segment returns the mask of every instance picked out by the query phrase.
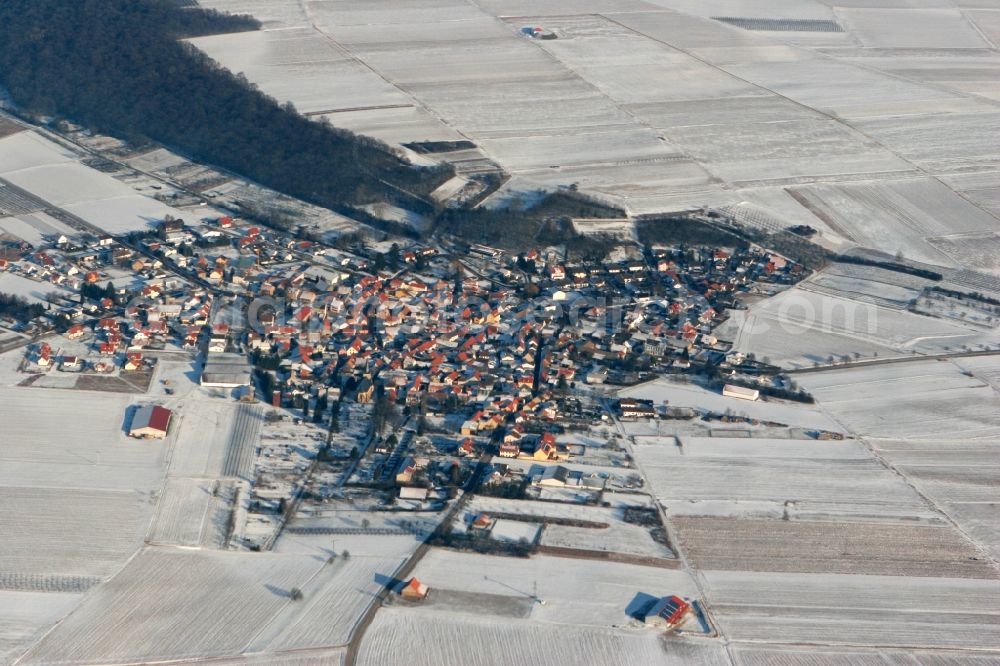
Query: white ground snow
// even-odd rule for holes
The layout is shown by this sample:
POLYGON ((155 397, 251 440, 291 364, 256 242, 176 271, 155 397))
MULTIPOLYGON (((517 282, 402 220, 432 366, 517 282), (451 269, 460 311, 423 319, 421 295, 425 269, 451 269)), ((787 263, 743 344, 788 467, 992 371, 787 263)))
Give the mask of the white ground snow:
MULTIPOLYGON (((772 402, 760 401, 750 401, 724 396, 695 385, 674 383, 665 379, 659 379, 619 391, 619 396, 650 399, 659 404, 667 401, 671 407, 694 407, 721 413, 729 410, 737 414, 743 413, 752 418, 773 421, 793 426, 840 431, 840 427, 819 409, 809 405, 779 401, 772 402)), ((626 429, 630 428, 630 423, 625 422, 626 429)))
POLYGON ((406 655, 405 663, 417 666, 439 666, 443 664, 466 664, 470 666, 499 666, 509 664, 550 664, 554 666, 577 666, 581 664, 600 664, 604 666, 634 666, 638 664, 692 665, 701 666, 728 664, 724 647, 718 643, 675 640, 665 642, 653 631, 615 631, 601 628, 566 625, 555 627, 509 618, 481 618, 418 609, 382 608, 367 633, 358 656, 358 663, 364 666, 403 663, 399 655, 406 655))
POLYGON ((70 611, 81 599, 83 595, 66 593, 14 591, 5 590, 0 592, 0 663, 11 663, 48 629, 70 611))

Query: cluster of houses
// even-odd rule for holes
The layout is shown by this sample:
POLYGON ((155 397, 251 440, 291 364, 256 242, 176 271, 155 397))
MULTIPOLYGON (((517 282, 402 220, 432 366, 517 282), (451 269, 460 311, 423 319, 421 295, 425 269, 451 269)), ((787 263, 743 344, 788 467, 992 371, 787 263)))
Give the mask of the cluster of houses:
MULTIPOLYGON (((575 415, 572 398, 577 384, 626 383, 663 371, 697 372, 708 365, 746 364, 712 333, 739 302, 739 294, 753 291, 761 282, 792 283, 804 276, 802 267, 762 248, 631 248, 612 262, 569 262, 558 250, 530 251, 514 256, 480 245, 458 252, 450 246, 413 245, 347 253, 296 235, 224 217, 190 227, 180 220, 165 219, 155 232, 129 238, 134 250, 106 237, 82 248, 62 239, 49 250, 29 250, 0 267, 80 291, 79 303, 60 306, 71 322, 65 337, 85 343, 101 364, 117 359, 126 370, 143 367, 143 352, 172 347, 208 351, 202 385, 223 387, 252 385, 249 357, 265 396, 274 406, 295 406, 315 415, 339 400, 394 405, 409 416, 437 415, 461 438, 454 455, 470 464, 486 453, 542 466, 529 477, 530 486, 542 489, 566 488, 600 492, 608 479, 571 470, 564 463, 584 454, 583 447, 558 442, 552 432, 575 415), (211 320, 220 300, 238 297, 250 304, 244 328, 211 320), (96 288, 124 266, 132 270, 132 289, 96 288)), ((386 477, 405 490, 401 499, 423 501, 441 497, 434 487, 448 469, 419 455, 394 454, 395 443, 380 438, 375 449, 394 462, 386 477)), ((623 418, 656 417, 655 406, 639 400, 623 400, 617 405, 623 418)), ((66 371, 87 363, 69 355, 58 359, 45 344, 36 350, 39 366, 58 360, 66 371)), ((726 387, 727 395, 755 400, 752 390, 726 387)))

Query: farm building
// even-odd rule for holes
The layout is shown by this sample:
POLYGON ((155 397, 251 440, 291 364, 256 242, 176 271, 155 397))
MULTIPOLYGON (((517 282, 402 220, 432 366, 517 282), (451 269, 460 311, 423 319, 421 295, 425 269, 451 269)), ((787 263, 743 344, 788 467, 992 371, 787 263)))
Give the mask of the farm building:
POLYGON ((129 432, 129 436, 137 438, 162 438, 166 437, 169 424, 172 414, 170 410, 157 405, 147 405, 138 409, 133 417, 129 432))
POLYGON ((726 384, 723 389, 723 395, 727 397, 732 397, 752 401, 758 400, 760 395, 758 390, 729 384, 726 384))
POLYGON ((205 387, 228 388, 233 388, 251 385, 251 375, 249 367, 245 358, 238 354, 224 353, 219 353, 211 355, 206 362, 201 377, 200 384, 205 387))
POLYGON ((428 586, 414 577, 400 590, 400 594, 403 598, 419 600, 425 598, 429 590, 428 586))
POLYGON ((647 613, 645 617, 645 624, 648 626, 665 629, 669 629, 677 625, 691 609, 690 604, 676 595, 672 595, 661 599, 654 604, 647 613))
POLYGON ((654 418, 656 415, 656 411, 652 401, 632 398, 621 398, 618 403, 619 411, 622 418, 654 418))

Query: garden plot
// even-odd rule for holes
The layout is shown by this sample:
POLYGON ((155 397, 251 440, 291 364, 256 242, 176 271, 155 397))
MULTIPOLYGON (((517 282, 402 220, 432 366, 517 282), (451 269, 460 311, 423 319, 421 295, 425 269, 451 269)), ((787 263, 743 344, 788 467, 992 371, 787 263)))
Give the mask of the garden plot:
MULTIPOLYGON (((824 413, 813 406, 787 402, 748 401, 725 396, 693 384, 678 384, 663 378, 621 390, 618 395, 624 397, 650 399, 657 403, 669 402, 671 407, 689 407, 721 414, 727 411, 745 414, 750 418, 781 423, 794 426, 835 431, 841 431, 840 427, 824 413)), ((624 425, 627 430, 632 428, 632 423, 626 421, 624 425)))
POLYGON ((8 591, 0 591, 0 663, 14 663, 19 655, 24 651, 47 630, 69 612, 82 598, 81 594, 8 591))
POLYGON ((839 519, 934 522, 941 520, 911 487, 874 457, 865 446, 854 440, 835 441, 683 437, 683 448, 659 438, 638 438, 634 450, 636 458, 656 497, 667 509, 669 514, 692 515, 704 514, 720 517, 771 514, 787 509, 796 519, 809 520, 839 519))
MULTIPOLYGON (((834 270, 827 269, 801 284, 802 289, 844 297, 863 302, 898 308, 905 308, 911 300, 917 299, 922 293, 921 286, 904 286, 880 281, 874 278, 886 274, 890 277, 895 273, 881 269, 874 269, 871 276, 865 275, 863 271, 841 271, 836 269, 842 266, 853 266, 849 264, 834 264, 834 270)), ((925 281, 928 285, 931 281, 925 281)))
POLYGON ((833 11, 819 0, 775 0, 764 5, 740 0, 651 0, 650 4, 680 12, 701 16, 722 16, 780 20, 785 19, 804 21, 810 20, 833 19, 833 11))
POLYGON ((0 293, 19 296, 31 302, 44 304, 46 295, 55 293, 65 296, 73 293, 49 282, 36 281, 13 273, 3 272, 0 276, 0 293))
POLYGON ((954 235, 927 239, 930 244, 962 266, 994 275, 1000 276, 1000 233, 992 232, 983 232, 974 234, 954 235))
MULTIPOLYGON (((608 17, 617 23, 651 39, 664 42, 675 48, 683 49, 699 56, 748 50, 759 58, 769 53, 781 54, 783 58, 794 57, 795 51, 783 45, 776 45, 774 41, 757 33, 742 30, 710 19, 677 12, 649 12, 648 7, 643 11, 615 13, 608 17)), ((745 62, 750 59, 745 52, 740 54, 740 59, 745 62)), ((744 8, 750 4, 744 2, 744 8)))
POLYGON ((113 579, 92 591, 81 605, 23 658, 25 664, 78 664, 100 662, 142 662, 239 654, 249 645, 256 635, 291 602, 288 592, 295 587, 303 588, 326 565, 312 557, 251 553, 243 554, 157 548, 144 550, 113 579))
POLYGON ((0 547, 0 571, 28 574, 49 574, 109 577, 141 546, 152 512, 151 501, 134 491, 114 491, 16 487, 0 487, 0 504, 5 508, 0 517, 0 533, 6 535, 0 547))
MULTIPOLYGON (((325 559, 335 552, 339 554, 346 550, 351 554, 351 558, 364 557, 391 557, 406 558, 413 554, 423 542, 423 535, 377 535, 361 533, 328 533, 320 526, 320 530, 312 532, 284 530, 275 545, 275 552, 286 554, 308 554, 315 557, 325 559)), ((300 525, 304 527, 316 523, 306 522, 300 525)))
POLYGON ((1000 444, 992 440, 960 440, 946 439, 924 440, 890 440, 874 439, 870 442, 879 455, 905 476, 920 491, 937 502, 948 503, 989 503, 998 501, 997 492, 1000 482, 1000 444))
POLYGON ((177 411, 178 423, 174 426, 179 430, 170 457, 169 475, 177 477, 208 478, 219 478, 223 473, 231 432, 239 406, 231 401, 207 398, 199 389, 181 401, 177 411))
POLYGON ((1000 635, 994 630, 1000 616, 1000 582, 965 579, 823 574, 723 572, 702 572, 707 582, 708 600, 721 630, 732 640, 737 641, 863 646, 870 645, 922 648, 1000 649, 1000 635))
POLYGON ((854 433, 870 437, 923 440, 932 439, 995 439, 1000 437, 1000 399, 993 388, 978 378, 963 375, 954 364, 938 361, 926 361, 827 371, 799 376, 800 384, 814 395, 823 408, 854 433))
POLYGON ((340 666, 346 663, 346 648, 328 648, 311 650, 305 653, 293 653, 272 654, 268 653, 260 654, 248 654, 232 658, 213 659, 212 663, 221 666, 249 666, 253 665, 270 666, 340 666))
POLYGON ((835 10, 841 22, 864 46, 877 48, 964 49, 982 49, 991 47, 957 9, 920 9, 842 8, 835 10))
MULTIPOLYGON (((640 0, 477 0, 476 5, 493 15, 505 19, 516 19, 520 17, 564 17, 568 15, 583 15, 629 11, 647 11, 651 9, 650 3, 640 0)), ((531 23, 526 20, 525 25, 531 23)))
MULTIPOLYGON (((550 519, 604 523, 607 527, 581 527, 572 525, 548 524, 544 527, 539 544, 543 546, 659 558, 674 558, 673 554, 665 544, 655 541, 650 533, 650 528, 623 521, 623 508, 595 507, 543 501, 514 500, 477 496, 468 504, 464 519, 471 522, 481 511, 491 515, 508 513, 527 517, 538 517, 535 523, 524 522, 525 525, 536 525, 550 519)), ((649 498, 643 495, 638 497, 647 502, 649 498)))
POLYGON ((183 218, 180 212, 153 199, 137 194, 134 189, 106 174, 81 164, 66 149, 32 132, 23 132, 0 140, 0 177, 53 205, 59 206, 111 234, 148 229, 151 222, 161 219, 168 214, 183 218))
POLYGON ((881 57, 875 56, 852 58, 848 60, 861 66, 874 67, 891 74, 948 87, 961 92, 974 94, 996 100, 1000 94, 1000 57, 994 52, 975 51, 965 55, 953 50, 946 57, 925 55, 904 56, 897 52, 888 52, 892 55, 881 57))
MULTIPOLYGON (((981 5, 985 9, 966 9, 962 12, 979 29, 983 36, 991 42, 995 47, 1000 44, 1000 13, 995 11, 996 7, 993 3, 988 0, 981 5)), ((974 7, 974 4, 962 4, 966 7, 974 7)))
POLYGON ((1000 485, 1000 447, 994 439, 966 440, 934 439, 926 440, 878 440, 870 440, 879 455, 905 476, 908 481, 956 523, 960 529, 996 559, 1000 559, 1000 526, 996 519, 997 489, 1000 485))
POLYGON ((358 664, 362 666, 379 666, 398 662, 400 655, 405 654, 407 663, 416 666, 439 666, 443 664, 464 664, 468 666, 499 666, 505 664, 545 664, 555 666, 577 666, 581 664, 600 664, 604 666, 633 666, 640 664, 703 666, 728 664, 724 646, 716 642, 665 641, 655 632, 627 632, 601 628, 563 625, 554 631, 552 626, 516 619, 479 618, 441 612, 429 613, 419 609, 381 608, 366 634, 358 655, 358 664))
POLYGON ((824 117, 820 114, 777 95, 769 94, 765 96, 702 99, 630 104, 626 106, 628 110, 656 128, 668 131, 674 128, 727 125, 737 122, 752 126, 761 123, 819 120, 824 117))
POLYGON ((489 556, 433 548, 418 565, 413 575, 432 589, 457 590, 474 593, 541 599, 545 603, 532 605, 530 620, 567 626, 610 627, 629 622, 628 610, 640 593, 656 597, 672 594, 690 597, 698 596, 694 583, 685 571, 582 559, 569 559, 538 555, 527 558, 489 556))
POLYGON ((674 517, 671 521, 679 536, 680 546, 693 566, 701 570, 768 571, 887 575, 900 576, 996 579, 1000 576, 972 543, 949 525, 934 525, 812 521, 788 520, 748 520, 701 517, 674 517))

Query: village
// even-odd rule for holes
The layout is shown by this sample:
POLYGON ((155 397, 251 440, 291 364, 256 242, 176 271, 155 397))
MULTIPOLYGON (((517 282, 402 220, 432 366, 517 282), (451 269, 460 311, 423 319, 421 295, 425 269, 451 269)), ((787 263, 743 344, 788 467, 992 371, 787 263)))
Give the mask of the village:
MULTIPOLYGON (((436 546, 486 554, 522 556, 538 552, 672 567, 675 558, 652 498, 612 420, 694 419, 732 421, 741 419, 632 398, 609 399, 607 391, 671 375, 741 400, 757 401, 762 394, 795 398, 776 367, 735 352, 712 333, 747 294, 777 292, 806 276, 803 267, 763 248, 619 246, 616 259, 601 263, 570 261, 556 248, 517 254, 449 239, 433 244, 361 243, 345 250, 228 215, 189 224, 169 217, 148 233, 58 235, 39 248, 5 242, 0 267, 7 279, 36 283, 48 302, 20 321, 8 313, 5 325, 26 340, 18 384, 148 393, 121 418, 131 438, 166 439, 185 415, 167 408, 176 387, 157 365, 188 357, 201 392, 242 405, 230 432, 226 468, 238 480, 224 494, 231 502, 226 547, 254 551, 271 549, 281 533, 336 539, 339 534, 412 535, 436 546)), ((667 595, 650 617, 686 610, 689 603, 667 595)), ((400 589, 410 596, 422 583, 400 589)))

